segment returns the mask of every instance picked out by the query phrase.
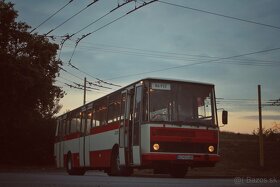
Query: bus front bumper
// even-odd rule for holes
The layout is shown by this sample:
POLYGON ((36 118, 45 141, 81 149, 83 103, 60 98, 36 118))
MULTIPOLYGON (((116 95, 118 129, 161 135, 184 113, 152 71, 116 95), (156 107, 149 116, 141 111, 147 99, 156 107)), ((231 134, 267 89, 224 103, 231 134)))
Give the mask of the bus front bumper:
POLYGON ((142 155, 142 162, 144 166, 152 166, 155 164, 183 164, 187 165, 191 167, 213 167, 220 160, 220 156, 217 154, 180 154, 156 153, 147 153, 142 155))

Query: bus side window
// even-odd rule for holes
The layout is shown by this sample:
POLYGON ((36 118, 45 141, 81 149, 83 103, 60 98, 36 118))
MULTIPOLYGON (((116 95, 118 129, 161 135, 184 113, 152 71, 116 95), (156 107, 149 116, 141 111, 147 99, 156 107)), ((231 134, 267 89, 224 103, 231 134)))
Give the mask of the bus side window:
POLYGON ((79 111, 78 113, 77 111, 73 113, 71 117, 71 124, 70 122, 71 126, 70 129, 70 133, 75 133, 80 131, 80 122, 79 111))
POLYGON ((120 120, 123 120, 124 119, 125 107, 125 103, 126 99, 125 94, 123 94, 121 100, 121 106, 119 107, 121 107, 120 111, 121 109, 120 114, 120 120))
POLYGON ((89 111, 81 112, 80 114, 81 124, 81 128, 80 132, 87 134, 89 134, 89 133, 91 126, 91 118, 92 114, 91 111, 87 110, 89 111))
POLYGON ((108 115, 108 124, 111 123, 115 122, 120 120, 120 116, 119 118, 120 113, 121 97, 121 96, 119 93, 118 95, 112 96, 109 98, 108 115))
POLYGON ((101 100, 98 104, 97 102, 96 109, 96 126, 105 125, 107 122, 107 104, 105 99, 103 100, 101 100))
POLYGON ((65 133, 67 136, 70 132, 70 123, 71 121, 69 120, 72 120, 68 118, 66 121, 66 129, 65 133))
POLYGON ((91 127, 92 128, 96 126, 96 113, 95 109, 93 109, 92 113, 91 122, 92 120, 91 127))
POLYGON ((58 140, 61 141, 62 139, 62 121, 64 120, 60 120, 58 130, 58 140))
POLYGON ((85 132, 86 118, 85 120, 86 116, 86 113, 84 112, 80 112, 80 132, 84 133, 85 132))
POLYGON ((59 129, 60 119, 58 119, 57 122, 56 126, 56 130, 55 137, 58 138, 59 133, 59 129))
POLYGON ((89 135, 90 133, 90 129, 92 126, 92 112, 93 111, 90 110, 86 111, 85 117, 86 117, 85 121, 87 126, 86 127, 86 135, 89 135))
POLYGON ((62 125, 61 130, 61 136, 63 137, 65 134, 65 129, 66 121, 64 118, 62 121, 61 127, 62 125))
POLYGON ((80 132, 81 128, 81 116, 80 118, 81 114, 82 113, 77 112, 76 115, 76 132, 80 132))

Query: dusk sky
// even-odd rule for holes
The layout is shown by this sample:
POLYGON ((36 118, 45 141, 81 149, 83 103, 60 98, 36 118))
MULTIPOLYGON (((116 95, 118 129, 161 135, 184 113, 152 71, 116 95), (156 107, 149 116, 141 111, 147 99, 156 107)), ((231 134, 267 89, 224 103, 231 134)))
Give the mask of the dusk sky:
MULTIPOLYGON (((74 36, 65 42, 60 57, 64 63, 63 67, 68 73, 62 71, 55 84, 64 88, 67 94, 59 103, 63 105, 60 114, 73 109, 82 105, 84 91, 68 87, 64 83, 74 85, 73 81, 82 85, 85 76, 90 82, 97 82, 93 77, 112 83, 123 86, 146 77, 160 77, 164 78, 188 80, 215 84, 218 107, 229 111, 229 124, 220 130, 225 131, 231 131, 245 133, 251 133, 258 125, 257 86, 262 85, 262 103, 280 98, 280 0, 274 0, 184 0, 166 0, 149 4, 127 15, 113 23, 99 30, 96 30, 141 5, 144 1, 138 0, 136 3, 132 2, 118 9, 74 36), (82 71, 76 70, 67 65, 71 57, 77 39, 87 33, 92 33, 80 41, 72 58, 71 63, 82 71)), ((126 1, 120 0, 99 0, 49 34, 51 36, 56 36, 55 42, 60 45, 62 37, 67 34, 71 35, 107 13, 126 1)), ((36 27, 55 12, 68 3, 70 0, 50 0, 46 1, 30 0, 12 0, 19 15, 18 20, 25 22, 32 27, 31 30, 36 27)), ((74 0, 49 20, 36 29, 33 33, 45 34, 91 3, 91 0, 74 0)), ((280 106, 263 106, 263 123, 265 128, 271 127, 274 122, 280 123, 280 106)), ((102 88, 98 91, 87 92, 87 103, 112 91, 119 87, 103 84, 102 85, 113 89, 102 88)), ((218 110, 219 115, 221 119, 221 110, 218 110)))

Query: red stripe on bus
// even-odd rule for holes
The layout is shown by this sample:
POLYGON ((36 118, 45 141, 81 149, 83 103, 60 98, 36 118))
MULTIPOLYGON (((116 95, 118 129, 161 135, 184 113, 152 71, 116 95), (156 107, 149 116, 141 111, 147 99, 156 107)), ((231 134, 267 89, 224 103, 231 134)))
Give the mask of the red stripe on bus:
POLYGON ((206 137, 196 138, 177 137, 165 136, 152 136, 151 138, 151 142, 178 142, 195 143, 210 143, 214 144, 219 142, 218 141, 217 139, 210 139, 206 137))
POLYGON ((80 167, 79 153, 72 153, 72 160, 73 166, 74 168, 79 167, 80 167))
POLYGON ((100 168, 106 167, 110 167, 111 159, 111 155, 112 151, 111 149, 109 150, 92 151, 90 153, 90 166, 93 167, 102 167, 100 168))
POLYGON ((68 135, 65 135, 63 139, 64 139, 64 141, 78 138, 82 135, 81 134, 80 132, 75 132, 77 133, 72 133, 68 135))
POLYGON ((210 143, 218 143, 218 131, 209 130, 197 129, 193 129, 173 128, 155 127, 151 127, 151 131, 150 136, 151 141, 159 141, 178 142, 186 142, 201 143, 205 142, 210 143))
POLYGON ((119 122, 115 123, 114 123, 100 126, 92 128, 90 131, 90 134, 93 134, 91 135, 96 134, 102 133, 104 132, 114 130, 119 128, 120 124, 119 122))

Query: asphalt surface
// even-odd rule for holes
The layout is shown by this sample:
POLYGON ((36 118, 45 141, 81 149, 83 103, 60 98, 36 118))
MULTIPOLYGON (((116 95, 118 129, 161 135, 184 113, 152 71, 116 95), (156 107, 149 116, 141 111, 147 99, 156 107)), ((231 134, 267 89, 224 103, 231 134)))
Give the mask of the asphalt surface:
POLYGON ((66 172, 62 171, 10 171, 6 172, 1 170, 0 175, 0 187, 116 187, 124 187, 128 186, 139 187, 181 187, 185 187, 189 186, 194 187, 212 187, 210 186, 220 187, 235 186, 233 187, 250 186, 280 186, 280 180, 273 178, 239 178, 241 177, 233 178, 200 178, 198 177, 194 178, 188 177, 181 179, 170 178, 168 175, 136 175, 129 177, 114 177, 108 176, 102 172, 98 172, 94 171, 88 172, 83 176, 69 176, 66 172))

